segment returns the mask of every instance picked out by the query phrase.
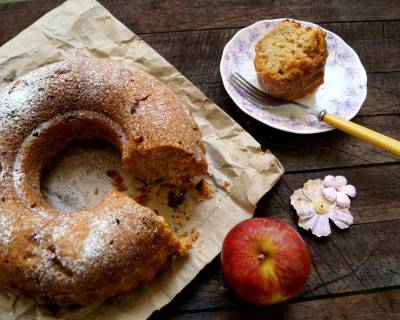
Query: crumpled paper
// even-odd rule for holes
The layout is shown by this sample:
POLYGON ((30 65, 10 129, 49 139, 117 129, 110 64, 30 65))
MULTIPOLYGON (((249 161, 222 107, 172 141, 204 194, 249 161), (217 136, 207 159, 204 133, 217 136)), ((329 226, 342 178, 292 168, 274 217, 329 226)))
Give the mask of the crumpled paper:
MULTIPOLYGON (((200 236, 187 257, 176 259, 151 282, 129 294, 106 303, 100 303, 76 310, 58 310, 57 314, 48 309, 39 306, 29 298, 19 298, 7 292, 0 291, 0 320, 15 319, 145 319, 172 300, 219 252, 225 235, 237 223, 252 216, 257 202, 278 180, 283 173, 283 169, 279 162, 269 151, 263 152, 255 140, 153 49, 116 19, 102 6, 94 0, 70 0, 47 14, 0 48, 0 86, 35 68, 57 61, 81 56, 115 60, 138 67, 158 78, 175 92, 186 104, 202 131, 207 150, 207 158, 209 165, 208 183, 216 190, 212 198, 199 202, 189 196, 184 204, 187 217, 180 222, 180 228, 187 231, 195 229, 200 236)), ((134 179, 120 167, 120 160, 112 149, 89 146, 74 146, 61 156, 74 161, 59 160, 56 169, 45 179, 43 193, 49 202, 65 204, 66 198, 72 199, 72 206, 82 206, 101 197, 111 187, 110 180, 104 173, 105 168, 111 167, 120 171, 125 180, 134 179)), ((175 223, 167 211, 159 213, 167 216, 171 223, 175 223)))

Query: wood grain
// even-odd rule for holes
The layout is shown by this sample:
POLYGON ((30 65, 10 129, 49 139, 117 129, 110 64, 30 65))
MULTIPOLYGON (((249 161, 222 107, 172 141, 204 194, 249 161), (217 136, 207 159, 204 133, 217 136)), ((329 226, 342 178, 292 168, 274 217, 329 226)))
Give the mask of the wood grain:
MULTIPOLYGON (((150 34, 142 35, 142 38, 182 72, 186 76, 193 82, 197 84, 215 83, 220 82, 219 65, 223 49, 226 44, 239 29, 218 29, 214 30, 190 31, 185 32, 150 34)), ((322 24, 322 26, 336 33, 344 39, 359 55, 364 66, 369 73, 374 72, 391 72, 400 71, 400 56, 398 53, 400 49, 400 40, 397 34, 400 34, 400 23, 397 21, 376 21, 374 22, 346 23, 334 23, 322 24)))
MULTIPOLYGON (((263 148, 271 150, 281 161, 287 172, 306 170, 312 170, 353 166, 358 165, 378 164, 396 162, 400 159, 367 143, 337 130, 316 135, 295 135, 279 131, 269 127, 248 116, 237 107, 229 97, 221 84, 199 85, 202 91, 228 113, 232 117, 261 144, 263 148)), ((362 116, 356 117, 354 121, 365 126, 397 139, 400 139, 399 123, 400 117, 400 98, 397 94, 400 90, 396 87, 400 82, 393 82, 392 86, 396 93, 391 95, 385 93, 384 89, 378 89, 383 86, 379 81, 390 82, 388 74, 374 74, 371 78, 371 84, 377 79, 377 87, 369 90, 366 104, 362 109, 362 116)))
MULTIPOLYGON (((218 257, 199 274, 173 301, 152 319, 191 319, 327 319, 400 319, 400 251, 398 231, 400 227, 400 160, 365 143, 337 131, 311 136, 292 135, 269 128, 247 116, 236 107, 227 95, 220 81, 219 64, 223 48, 228 40, 241 28, 261 19, 287 17, 322 22, 322 26, 340 35, 359 55, 368 72, 368 98, 355 121, 400 140, 399 124, 400 116, 400 5, 395 1, 384 0, 372 2, 367 0, 300 1, 222 0, 192 1, 180 0, 158 1, 102 0, 102 4, 133 31, 142 37, 236 120, 266 148, 270 149, 283 163, 287 172, 279 183, 258 203, 256 216, 267 216, 282 220, 297 228, 295 214, 289 203, 289 196, 307 180, 323 177, 328 174, 344 174, 357 188, 358 194, 351 204, 356 223, 347 231, 333 230, 333 235, 326 239, 318 239, 299 229, 308 244, 313 259, 313 268, 307 285, 300 298, 288 304, 270 308, 258 308, 245 303, 234 295, 224 282, 218 257), (383 290, 387 288, 392 291, 371 293, 371 290, 383 290)), ((0 45, 9 40, 44 14, 63 2, 63 0, 36 0, 16 3, 0 4, 0 45)))
MULTIPOLYGON (((229 1, 219 0, 194 1, 178 0, 161 1, 139 0, 134 1, 128 0, 101 0, 100 2, 113 14, 136 33, 148 33, 174 31, 221 28, 242 27, 259 20, 286 17, 319 22, 354 21, 389 20, 400 19, 400 9, 396 1, 385 0, 372 2, 367 0, 351 1, 342 0, 326 1, 308 1, 286 0, 272 1, 252 0, 248 1, 240 0, 229 1)), ((8 16, 0 23, 8 29, 0 28, 5 31, 6 37, 14 35, 50 10, 63 2, 62 0, 36 0, 19 3, 0 4, 1 17, 8 16), (6 21, 13 22, 6 25, 6 21)))
MULTIPOLYGON (((400 160, 364 142, 337 131, 313 136, 312 140, 307 136, 296 136, 279 132, 267 127, 246 115, 237 108, 228 97, 220 82, 219 69, 219 62, 223 47, 236 30, 230 29, 152 34, 142 36, 154 47, 195 83, 207 83, 199 86, 211 99, 215 101, 259 141, 264 148, 268 148, 279 157, 288 171, 296 171, 378 163, 396 162, 400 160)), ((368 98, 361 112, 363 116, 380 115, 373 118, 357 118, 356 121, 395 138, 399 138, 398 123, 399 119, 400 91, 400 72, 369 74, 368 98)), ((393 55, 392 51, 399 51, 400 45, 399 39, 395 40, 397 31, 400 35, 400 24, 390 21, 382 22, 328 24, 346 38, 352 39, 354 34, 360 34, 359 38, 354 38, 354 43, 358 42, 368 45, 361 57, 366 64, 376 65, 380 61, 385 61, 382 57, 387 57, 388 65, 394 66, 398 64, 399 55, 393 55)), ((26 7, 31 10, 36 6, 29 2, 26 7)), ((8 23, 12 25, 11 19, 8 23)))
POLYGON ((232 320, 241 319, 264 320, 266 319, 273 320, 289 319, 292 320, 307 320, 311 319, 315 320, 338 319, 365 320, 388 319, 400 319, 400 290, 392 290, 394 291, 354 295, 327 299, 298 302, 270 307, 262 307, 248 306, 231 310, 227 310, 178 315, 170 317, 166 317, 163 313, 153 316, 152 319, 190 320, 194 319, 209 320, 219 320, 228 319, 232 320))
MULTIPOLYGON (((378 163, 396 162, 400 159, 357 139, 337 131, 315 136, 311 139, 307 136, 296 136, 279 132, 267 127, 239 111, 227 95, 220 82, 219 65, 223 47, 236 30, 223 30, 214 30, 158 34, 144 35, 143 38, 168 59, 184 74, 201 88, 211 99, 215 101, 259 141, 263 147, 268 148, 280 158, 287 170, 292 171, 306 170, 378 163)), ((400 34, 400 25, 392 22, 367 22, 369 23, 335 24, 325 25, 350 40, 350 44, 360 48, 361 58, 368 67, 373 70, 388 70, 392 67, 396 70, 400 65, 398 55, 393 53, 400 50, 400 43, 393 31, 397 28, 400 34)), ((373 118, 355 118, 358 122, 378 131, 398 139, 400 134, 398 130, 400 94, 400 72, 380 73, 369 75, 369 90, 367 101, 361 112, 362 116, 380 115, 373 118)))
POLYGON ((289 203, 289 199, 294 190, 301 188, 306 180, 313 179, 320 179, 329 174, 336 175, 344 175, 348 178, 348 183, 355 185, 357 190, 357 195, 352 201, 352 206, 351 211, 354 216, 354 225, 375 223, 385 221, 400 220, 400 164, 393 164, 391 165, 340 169, 318 172, 304 172, 293 174, 285 174, 271 192, 261 199, 256 210, 256 216, 270 216, 274 218, 279 219, 294 226, 296 225, 295 212, 289 203))
MULTIPOLYGON (((334 230, 332 237, 328 239, 314 239, 302 232, 301 233, 308 243, 313 262, 313 268, 306 287, 300 298, 315 298, 328 297, 333 294, 340 294, 396 286, 400 285, 400 268, 397 261, 400 251, 397 238, 400 221, 391 222, 384 222, 352 226, 349 232, 339 232, 334 230)), ((182 313, 247 305, 244 301, 238 298, 225 284, 218 258, 209 266, 202 271, 199 276, 184 289, 173 301, 168 307, 169 312, 182 313)))
MULTIPOLYGON (((368 75, 367 92, 367 97, 358 115, 360 116, 383 115, 400 115, 400 72, 392 72, 390 73, 372 73, 368 75)), ((230 99, 221 82, 210 84, 198 84, 197 86, 211 99, 219 105, 229 105, 230 99)))
MULTIPOLYGON (((400 227, 400 164, 365 168, 350 168, 334 171, 286 174, 270 193, 261 200, 256 211, 256 216, 266 216, 284 221, 298 230, 308 244, 313 263, 313 267, 307 284, 301 298, 311 298, 389 287, 400 286, 400 265, 398 261, 400 250, 398 243, 398 231, 400 227), (294 190, 301 187, 303 183, 309 179, 320 178, 328 174, 344 174, 357 188, 358 196, 353 200, 351 210, 355 219, 355 224, 348 229, 343 231, 333 227, 331 237, 319 239, 296 226, 297 222, 294 211, 289 204, 289 198, 294 190)), ((218 257, 210 265, 206 267, 194 281, 178 295, 169 307, 170 312, 188 312, 245 305, 243 301, 238 298, 227 288, 223 278, 218 257)))

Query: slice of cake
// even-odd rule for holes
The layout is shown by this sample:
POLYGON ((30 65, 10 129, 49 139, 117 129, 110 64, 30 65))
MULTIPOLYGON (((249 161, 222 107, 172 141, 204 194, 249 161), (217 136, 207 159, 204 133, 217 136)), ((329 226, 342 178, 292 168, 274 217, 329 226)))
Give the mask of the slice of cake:
POLYGON ((269 95, 287 100, 295 100, 311 93, 324 82, 324 68, 328 53, 325 38, 325 33, 319 28, 302 27, 299 23, 293 20, 284 20, 278 24, 260 40, 256 44, 256 56, 254 62, 255 68, 260 81, 269 95))

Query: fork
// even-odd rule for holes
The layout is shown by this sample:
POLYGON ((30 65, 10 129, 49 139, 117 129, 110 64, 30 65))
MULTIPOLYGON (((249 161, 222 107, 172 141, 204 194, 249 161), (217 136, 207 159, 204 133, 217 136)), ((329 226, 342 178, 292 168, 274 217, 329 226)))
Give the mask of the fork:
MULTIPOLYGON (((313 109, 308 106, 296 101, 291 101, 289 102, 301 108, 308 113, 314 115, 320 121, 322 121, 331 126, 358 138, 368 142, 378 147, 394 154, 400 157, 400 142, 394 139, 345 119, 333 114, 328 113, 325 109, 321 110, 317 110, 313 109)), ((266 105, 275 108, 288 103, 288 101, 278 99, 268 95, 257 88, 237 72, 234 72, 228 79, 229 83, 239 92, 244 96, 250 100, 256 105, 265 107, 266 105)))

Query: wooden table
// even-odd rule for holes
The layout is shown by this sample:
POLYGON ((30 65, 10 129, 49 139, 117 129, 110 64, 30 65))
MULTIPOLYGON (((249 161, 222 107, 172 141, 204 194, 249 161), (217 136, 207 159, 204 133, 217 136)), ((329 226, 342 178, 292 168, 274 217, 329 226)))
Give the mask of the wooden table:
MULTIPOLYGON (((219 63, 224 45, 239 29, 261 19, 283 17, 289 17, 316 22, 341 36, 359 55, 368 73, 368 94, 365 104, 354 121, 400 140, 400 2, 391 0, 371 1, 367 0, 357 1, 336 0, 324 1, 284 1, 230 0, 190 1, 184 0, 150 1, 106 0, 100 2, 133 31, 139 35, 175 66, 207 95, 216 102, 260 142, 263 147, 271 150, 283 163, 286 173, 273 190, 260 201, 255 215, 277 218, 296 226, 295 211, 289 206, 289 196, 308 179, 323 177, 328 174, 344 175, 357 187, 358 195, 351 205, 355 223, 347 232, 334 229, 331 238, 318 239, 303 231, 298 230, 307 242, 312 256, 313 268, 305 290, 299 298, 287 304, 267 308, 251 306, 239 299, 225 286, 218 257, 163 310, 155 314, 151 319, 314 319, 400 319, 400 159, 338 131, 309 136, 295 135, 274 130, 250 118, 235 106, 224 90, 219 73, 219 63)), ((10 3, 0 0, 0 45, 10 39, 45 13, 63 2, 59 0, 20 1, 10 3)))

